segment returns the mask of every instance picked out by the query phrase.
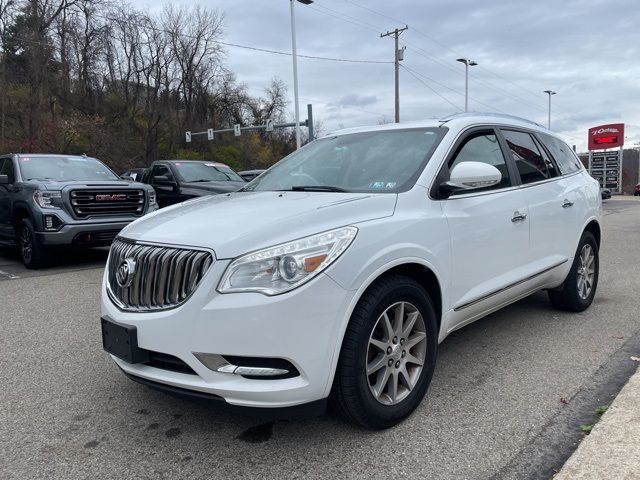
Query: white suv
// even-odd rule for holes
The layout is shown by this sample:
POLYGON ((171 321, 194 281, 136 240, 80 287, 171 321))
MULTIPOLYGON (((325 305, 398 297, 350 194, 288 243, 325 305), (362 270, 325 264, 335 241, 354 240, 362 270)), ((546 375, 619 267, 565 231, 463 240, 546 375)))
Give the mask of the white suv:
POLYGON ((344 417, 368 428, 385 428, 400 422, 420 404, 433 374, 438 344, 455 330, 536 291, 546 288, 553 306, 579 312, 590 306, 597 288, 601 226, 601 200, 598 182, 590 177, 571 148, 547 129, 522 119, 486 114, 465 114, 432 121, 343 130, 321 138, 290 155, 236 193, 199 198, 145 216, 124 229, 112 247, 102 289, 102 324, 104 347, 128 377, 155 388, 219 400, 237 406, 279 409, 286 406, 322 410, 328 399, 344 417))

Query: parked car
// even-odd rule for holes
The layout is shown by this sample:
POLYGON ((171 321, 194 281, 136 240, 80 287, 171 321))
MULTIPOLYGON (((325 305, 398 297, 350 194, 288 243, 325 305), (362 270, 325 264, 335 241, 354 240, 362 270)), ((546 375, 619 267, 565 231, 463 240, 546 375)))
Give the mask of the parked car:
POLYGON ((486 114, 461 114, 437 120, 342 130, 315 141, 290 155, 238 192, 201 199, 156 212, 126 227, 112 246, 102 290, 102 326, 104 347, 127 376, 151 387, 247 407, 308 409, 308 413, 322 412, 327 400, 348 420, 372 429, 396 425, 420 404, 433 375, 439 343, 456 330, 536 291, 547 290, 553 306, 578 313, 590 307, 597 288, 601 234, 601 201, 598 182, 587 173, 572 149, 546 128, 514 117, 486 114))
POLYGON ((258 169, 254 170, 249 170, 238 172, 238 173, 245 181, 249 182, 260 175, 265 171, 267 170, 264 169, 258 169))
POLYGON ((640 183, 636 184, 634 192, 634 196, 640 196, 640 183))
POLYGON ((18 244, 21 258, 27 268, 40 268, 48 263, 50 247, 67 245, 82 246, 97 246, 110 244, 120 230, 134 220, 157 208, 153 189, 139 183, 130 183, 122 180, 97 159, 83 156, 48 154, 13 154, 0 157, 0 244, 18 244))
POLYGON ((142 178, 143 182, 149 184, 155 189, 159 206, 164 207, 202 196, 233 192, 247 184, 238 174, 225 164, 216 162, 183 160, 162 160, 154 162, 142 178))
POLYGON ((611 198, 612 194, 610 189, 606 188, 601 188, 600 191, 602 200, 609 199, 611 198))
POLYGON ((147 169, 145 168, 134 168, 123 172, 120 176, 120 178, 130 181, 140 181, 142 177, 147 169))

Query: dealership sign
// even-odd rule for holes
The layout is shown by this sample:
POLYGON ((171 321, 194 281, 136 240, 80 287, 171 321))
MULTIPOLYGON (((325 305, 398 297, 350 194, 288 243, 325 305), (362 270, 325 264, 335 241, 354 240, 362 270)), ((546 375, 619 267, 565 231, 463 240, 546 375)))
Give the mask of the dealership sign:
POLYGON ((589 129, 588 134, 588 148, 590 151, 595 150, 600 150, 618 147, 622 146, 624 142, 624 124, 608 124, 595 127, 589 129))

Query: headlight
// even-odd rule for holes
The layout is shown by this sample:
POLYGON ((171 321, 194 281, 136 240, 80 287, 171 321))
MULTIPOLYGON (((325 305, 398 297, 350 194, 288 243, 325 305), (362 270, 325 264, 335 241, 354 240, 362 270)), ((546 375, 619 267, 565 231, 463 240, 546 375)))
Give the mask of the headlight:
POLYGON ((149 196, 149 204, 152 205, 156 204, 156 194, 155 190, 153 190, 148 192, 149 196))
POLYGON ((34 200, 40 207, 45 208, 58 208, 60 207, 54 203, 59 203, 55 200, 61 199, 61 191, 41 191, 39 190, 34 193, 34 200))
POLYGON ((319 274, 337 259, 348 247, 356 236, 358 228, 350 226, 321 233, 251 253, 236 259, 227 268, 218 287, 219 293, 247 292, 251 291, 271 295, 275 295, 287 292, 294 289, 307 282, 319 274))

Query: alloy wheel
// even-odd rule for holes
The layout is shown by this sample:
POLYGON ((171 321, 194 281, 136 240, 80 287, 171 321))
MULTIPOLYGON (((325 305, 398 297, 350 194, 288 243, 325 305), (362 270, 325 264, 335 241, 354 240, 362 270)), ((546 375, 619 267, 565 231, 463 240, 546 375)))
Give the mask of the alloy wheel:
POLYGON ((20 239, 20 246, 23 260, 27 263, 31 260, 33 253, 33 242, 30 231, 27 226, 23 226, 22 229, 20 239))
POLYGON ((583 300, 586 300, 589 296, 593 288, 595 273, 595 254, 591 245, 585 244, 581 250, 579 258, 579 266, 577 272, 577 289, 579 297, 583 300))
POLYGON ((387 308, 377 320, 369 339, 366 362, 366 373, 369 387, 371 393, 377 401, 385 405, 395 405, 401 402, 409 395, 416 385, 421 375, 426 357, 427 345, 427 337, 424 319, 418 309, 412 304, 408 302, 397 302, 387 308))

